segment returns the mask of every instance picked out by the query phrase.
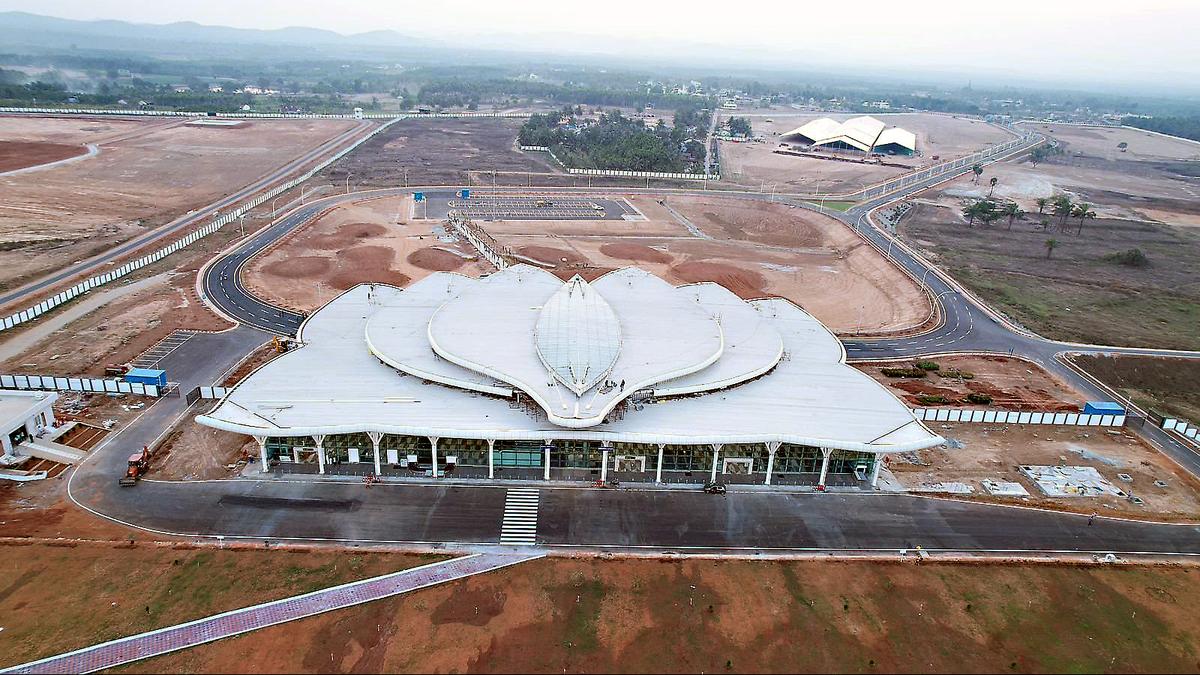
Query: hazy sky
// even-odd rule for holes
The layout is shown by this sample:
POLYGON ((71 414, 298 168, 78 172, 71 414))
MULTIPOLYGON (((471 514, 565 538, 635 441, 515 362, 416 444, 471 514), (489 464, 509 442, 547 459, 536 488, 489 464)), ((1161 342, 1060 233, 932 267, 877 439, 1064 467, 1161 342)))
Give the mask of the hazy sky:
MULTIPOLYGON (((720 45, 741 60, 758 54, 775 63, 873 65, 961 72, 973 70, 1033 79, 1140 82, 1181 80, 1194 87, 1200 75, 1200 0, 1038 0, 968 1, 826 0, 685 2, 630 0, 567 2, 560 0, 440 0, 436 2, 269 0, 171 0, 163 3, 140 0, 0 0, 0 7, 77 19, 107 18, 149 23, 183 21, 251 28, 273 28, 302 25, 348 33, 388 29, 450 42, 463 42, 464 36, 500 36, 507 45, 535 49, 599 51, 630 55, 629 44, 640 40, 651 59, 676 54, 680 42, 720 45), (607 37, 619 38, 605 49, 607 37)), ((715 60, 721 57, 710 49, 703 51, 715 60)))

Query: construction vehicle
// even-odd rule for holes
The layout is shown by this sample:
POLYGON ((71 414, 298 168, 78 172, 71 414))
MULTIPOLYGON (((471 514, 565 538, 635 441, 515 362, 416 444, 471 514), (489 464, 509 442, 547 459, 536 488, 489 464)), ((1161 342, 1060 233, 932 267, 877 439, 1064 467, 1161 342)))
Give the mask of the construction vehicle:
POLYGON ((272 347, 276 353, 283 353, 288 351, 288 346, 286 341, 278 336, 275 336, 272 341, 272 347))
POLYGON ((127 470, 124 476, 119 479, 119 485, 122 487, 130 487, 136 485, 139 479, 145 475, 147 471, 151 457, 151 453, 148 446, 144 446, 140 453, 135 453, 129 456, 128 461, 127 470))
POLYGON ((106 376, 121 376, 128 372, 130 368, 128 364, 107 364, 104 371, 106 376))

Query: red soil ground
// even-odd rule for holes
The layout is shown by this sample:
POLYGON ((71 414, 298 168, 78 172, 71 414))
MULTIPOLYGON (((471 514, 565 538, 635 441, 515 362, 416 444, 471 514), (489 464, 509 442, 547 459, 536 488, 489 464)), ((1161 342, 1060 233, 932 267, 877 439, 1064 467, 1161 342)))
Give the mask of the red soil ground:
POLYGON ((87 153, 87 149, 82 146, 40 142, 0 141, 0 173, 58 161, 87 153))
POLYGON ((760 298, 768 295, 765 290, 766 280, 761 274, 753 271, 722 263, 703 261, 694 261, 679 264, 671 267, 671 273, 685 283, 706 282, 710 281, 718 283, 744 299, 760 298))
POLYGON ((669 264, 674 261, 674 257, 666 253, 644 245, 625 243, 613 243, 600 246, 600 252, 609 257, 636 261, 669 264))
POLYGON ((458 269, 466 263, 466 259, 447 251, 430 247, 417 250, 411 253, 406 257, 406 261, 410 264, 420 268, 432 271, 453 271, 458 269))
POLYGON ((370 223, 348 223, 337 228, 335 232, 331 234, 313 236, 307 241, 308 245, 314 248, 329 250, 341 250, 362 240, 387 234, 388 230, 384 225, 370 223))
POLYGON ((585 257, 571 250, 544 246, 525 246, 517 249, 517 253, 524 256, 549 264, 558 265, 565 264, 569 265, 576 264, 583 264, 588 262, 585 257))

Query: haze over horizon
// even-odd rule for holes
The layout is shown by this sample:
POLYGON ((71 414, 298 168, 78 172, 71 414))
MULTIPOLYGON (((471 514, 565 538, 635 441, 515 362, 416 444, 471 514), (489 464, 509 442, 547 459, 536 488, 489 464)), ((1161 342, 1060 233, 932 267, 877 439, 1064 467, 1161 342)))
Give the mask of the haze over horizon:
POLYGON ((902 10, 883 0, 861 0, 850 13, 837 2, 818 6, 753 0, 735 5, 702 1, 684 6, 612 0, 599 12, 538 0, 512 7, 478 0, 446 0, 436 4, 403 6, 372 0, 346 6, 307 0, 262 0, 252 3, 218 0, 203 2, 142 3, 129 0, 4 0, 0 8, 80 20, 110 19, 155 24, 189 21, 203 24, 258 29, 309 27, 350 34, 388 29, 454 46, 579 55, 603 55, 631 61, 693 62, 704 66, 726 64, 807 71, 818 67, 871 68, 887 73, 975 75, 997 84, 1034 82, 1135 87, 1166 85, 1193 92, 1200 75, 1200 50, 1192 34, 1200 21, 1200 3, 1183 0, 1147 0, 1136 5, 1071 1, 1049 3, 1032 0, 1012 0, 1002 6, 964 4, 933 0, 902 10))

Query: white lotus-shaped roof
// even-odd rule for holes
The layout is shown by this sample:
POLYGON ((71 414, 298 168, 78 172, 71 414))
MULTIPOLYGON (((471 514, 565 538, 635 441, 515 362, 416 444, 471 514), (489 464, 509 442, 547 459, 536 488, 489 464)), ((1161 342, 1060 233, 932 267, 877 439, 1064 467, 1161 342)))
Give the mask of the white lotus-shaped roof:
POLYGON ((552 295, 542 308, 535 325, 535 340, 538 356, 552 375, 579 396, 600 382, 613 368, 621 349, 621 332, 617 316, 607 302, 581 277, 575 276, 552 295))
POLYGON ((815 319, 785 299, 745 301, 715 283, 674 286, 638 268, 617 269, 590 283, 577 277, 565 282, 538 268, 519 265, 480 279, 436 272, 403 290, 383 285, 360 285, 309 316, 298 335, 304 346, 278 357, 244 379, 200 423, 251 435, 286 436, 366 432, 488 439, 585 439, 654 443, 746 443, 776 441, 863 451, 904 451, 937 445, 943 439, 929 432, 900 401, 868 376, 845 364, 841 343, 815 319), (614 409, 637 392, 657 398, 657 403, 614 409), (522 397, 535 402, 543 415, 516 404, 522 397))

